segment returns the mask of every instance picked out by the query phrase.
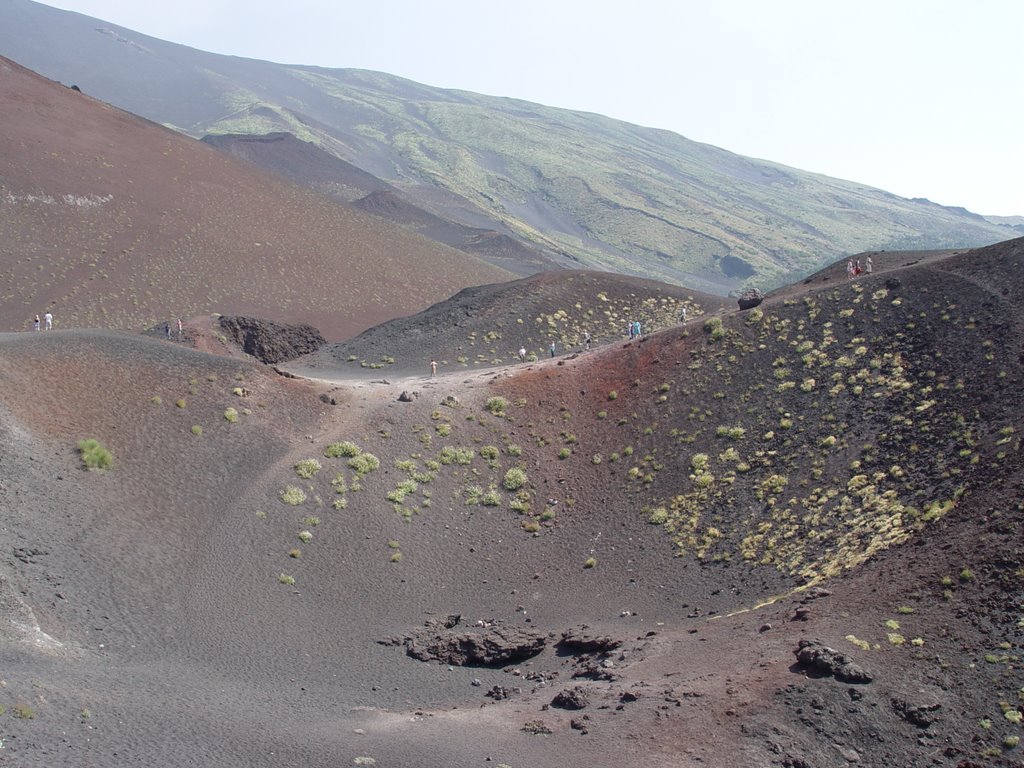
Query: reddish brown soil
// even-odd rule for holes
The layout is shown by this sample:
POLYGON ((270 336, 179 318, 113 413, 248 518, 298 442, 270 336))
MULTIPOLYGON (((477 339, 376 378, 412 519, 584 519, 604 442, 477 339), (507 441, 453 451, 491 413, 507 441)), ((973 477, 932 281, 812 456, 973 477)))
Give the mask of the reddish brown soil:
MULTIPOLYGON (((833 276, 767 299, 760 312, 708 314, 637 341, 616 340, 589 352, 530 363, 415 377, 396 369, 349 378, 346 365, 320 370, 331 382, 287 379, 249 361, 205 354, 172 342, 95 330, 0 335, 0 547, 2 761, 17 766, 196 765, 350 765, 371 757, 377 765, 664 766, 1018 765, 1013 714, 1021 706, 1022 582, 1021 350, 1022 240, 990 248, 919 261, 906 254, 877 254, 878 274, 851 282, 833 276), (497 668, 451 667, 414 660, 388 642, 449 613, 553 633, 547 649, 528 662, 497 668), (851 686, 794 665, 800 639, 819 639, 869 669, 874 682, 851 686), (623 641, 601 673, 614 679, 571 678, 586 661, 552 642, 581 625, 623 641), (696 453, 706 454, 715 477, 692 528, 650 524, 650 509, 694 492, 696 453), (859 472, 906 507, 895 524, 909 536, 889 548, 867 549, 888 531, 875 496, 841 510, 859 472), (354 479, 345 459, 325 457, 327 444, 351 440, 381 460, 336 510, 335 474, 354 479), (82 471, 74 443, 94 436, 113 451, 113 470, 82 471), (516 512, 501 481, 517 465, 528 474, 529 511, 516 512), (771 546, 746 540, 766 521, 780 532, 789 518, 798 533, 771 546), (577 712, 549 707, 556 693, 579 685, 590 702, 577 712), (389 499, 412 467, 432 475, 396 507, 389 499), (498 505, 466 504, 468 489, 494 484, 498 505), (470 464, 439 464, 445 446, 474 450, 470 464), (308 480, 297 476, 295 463, 317 456, 324 467, 308 480), (278 497, 287 485, 306 490, 306 501, 293 508, 278 497), (707 545, 701 556, 674 543, 691 533, 707 545), (806 498, 838 492, 811 520, 806 498), (501 395, 508 403, 504 417, 486 410, 487 399, 501 395), (774 475, 785 475, 785 493, 764 495, 774 475), (806 340, 828 358, 800 362, 806 340), (945 514, 923 515, 932 501, 954 501, 945 514), (781 555, 798 544, 804 560, 794 568, 781 555), (751 466, 731 472, 730 446, 751 466), (484 696, 496 685, 510 691, 505 701, 484 696), (719 425, 745 430, 738 438, 718 435, 719 425), (926 725, 904 716, 919 706, 926 725)), ((461 330, 483 336, 494 324, 482 314, 461 330)), ((590 283, 580 282, 579 304, 591 301, 590 283)))
POLYGON ((33 316, 52 309, 57 328, 100 327, 138 331, 170 318, 212 313, 258 315, 283 322, 308 322, 330 339, 345 338, 387 319, 416 312, 465 286, 508 279, 508 272, 302 189, 198 142, 106 105, 0 58, 0 109, 5 119, 0 137, 0 282, 0 330, 29 330, 33 316))

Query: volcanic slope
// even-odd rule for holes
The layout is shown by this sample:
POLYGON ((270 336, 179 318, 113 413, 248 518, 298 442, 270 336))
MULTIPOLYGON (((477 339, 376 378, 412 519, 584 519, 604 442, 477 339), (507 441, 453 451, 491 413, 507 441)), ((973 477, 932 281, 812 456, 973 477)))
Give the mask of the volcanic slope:
POLYGON ((292 365, 295 371, 321 377, 345 377, 378 371, 406 374, 428 371, 431 359, 438 362, 439 370, 472 369, 518 362, 521 348, 530 362, 549 356, 552 342, 558 353, 586 350, 585 334, 589 334, 592 348, 627 337, 629 322, 638 321, 644 334, 678 324, 683 316, 691 319, 708 312, 718 312, 735 305, 735 300, 654 281, 611 273, 576 270, 561 270, 537 274, 517 281, 472 287, 415 315, 397 319, 368 330, 354 338, 333 344, 292 365))
POLYGON ((5 118, 0 140, 0 277, 0 329, 26 329, 35 315, 51 308, 59 328, 90 326, 138 330, 169 318, 209 313, 258 314, 280 321, 313 323, 329 338, 342 338, 390 318, 419 310, 468 285, 506 279, 510 274, 465 253, 459 252, 301 189, 202 144, 101 103, 0 58, 0 106, 5 118))
POLYGON ((203 142, 283 176, 293 182, 354 206, 362 211, 384 218, 431 239, 478 256, 498 267, 523 276, 544 270, 564 267, 569 260, 555 258, 527 245, 495 220, 485 220, 486 227, 470 226, 440 217, 410 202, 405 194, 395 187, 327 152, 311 142, 302 141, 287 132, 255 136, 241 134, 209 135, 202 138, 203 142))
POLYGON ((1022 613, 1021 321, 1023 240, 961 253, 874 253, 875 272, 850 282, 839 265, 747 312, 709 313, 635 341, 620 340, 581 354, 449 375, 321 382, 281 378, 255 363, 204 355, 167 342, 106 332, 8 334, 0 338, 2 513, 4 639, 1 644, 4 756, 20 765, 410 765, 656 766, 1013 765, 1020 733, 1022 613), (114 467, 104 472, 81 470, 75 441, 91 436, 112 450, 114 467), (800 640, 815 640, 853 658, 809 667, 793 656, 800 640))

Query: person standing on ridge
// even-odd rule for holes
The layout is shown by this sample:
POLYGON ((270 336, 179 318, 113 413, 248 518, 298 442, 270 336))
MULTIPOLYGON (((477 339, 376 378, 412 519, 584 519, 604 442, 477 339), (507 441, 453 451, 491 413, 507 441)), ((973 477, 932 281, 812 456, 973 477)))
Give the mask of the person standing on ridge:
POLYGON ((549 351, 551 359, 552 358, 554 358, 556 353, 556 345, 554 341, 552 341, 549 347, 549 351))
POLYGON ((430 362, 431 373, 431 377, 435 377, 437 372, 437 363, 435 359, 430 362))
POLYGON ((521 361, 521 362, 525 362, 526 360, 526 351, 524 347, 520 347, 518 354, 521 361))
POLYGON ((53 322, 53 316, 49 310, 44 315, 43 322, 44 320, 44 327, 46 331, 52 330, 53 322))
POLYGON ((588 331, 584 331, 583 335, 583 339, 585 350, 589 351, 591 347, 591 337, 588 331))
POLYGON ((183 326, 181 318, 177 318, 177 330, 178 338, 181 339, 183 330, 183 326))
POLYGON ((34 320, 34 331, 41 331, 41 323, 40 316, 36 313, 34 320))

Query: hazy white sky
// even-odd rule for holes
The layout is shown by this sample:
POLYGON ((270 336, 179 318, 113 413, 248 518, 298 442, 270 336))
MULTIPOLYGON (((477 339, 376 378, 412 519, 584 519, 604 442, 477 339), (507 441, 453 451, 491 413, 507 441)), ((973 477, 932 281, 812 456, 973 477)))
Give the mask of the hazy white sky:
POLYGON ((906 197, 921 197, 991 215, 1024 215, 1024 3, 1019 0, 569 0, 357 0, 180 0, 152 3, 141 0, 49 0, 46 4, 91 15, 156 37, 210 51, 281 62, 379 70, 429 84, 595 112, 642 125, 664 128, 738 153, 876 186, 906 197))

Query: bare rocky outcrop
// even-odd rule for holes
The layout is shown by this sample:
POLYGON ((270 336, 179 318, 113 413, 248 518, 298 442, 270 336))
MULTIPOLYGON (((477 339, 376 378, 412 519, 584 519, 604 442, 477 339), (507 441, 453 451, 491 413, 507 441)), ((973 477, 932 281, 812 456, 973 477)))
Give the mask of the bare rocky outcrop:
POLYGON ((273 365, 286 362, 315 351, 327 343, 318 329, 308 324, 286 325, 262 319, 240 316, 225 316, 220 319, 220 326, 245 352, 265 363, 273 365))
POLYGON ((405 638, 404 643, 408 655, 423 661, 436 661, 457 666, 492 666, 521 661, 539 654, 546 646, 546 638, 543 634, 512 626, 497 625, 484 628, 475 628, 460 632, 443 627, 429 627, 405 638))
POLYGON ((852 658, 825 645, 820 640, 800 640, 797 648, 794 652, 799 664, 822 676, 833 676, 836 680, 849 683, 868 683, 872 682, 872 676, 863 668, 854 662, 852 658))

